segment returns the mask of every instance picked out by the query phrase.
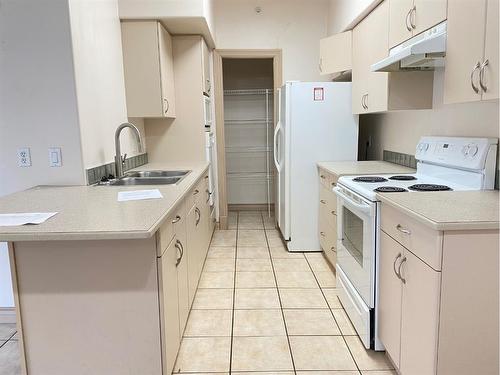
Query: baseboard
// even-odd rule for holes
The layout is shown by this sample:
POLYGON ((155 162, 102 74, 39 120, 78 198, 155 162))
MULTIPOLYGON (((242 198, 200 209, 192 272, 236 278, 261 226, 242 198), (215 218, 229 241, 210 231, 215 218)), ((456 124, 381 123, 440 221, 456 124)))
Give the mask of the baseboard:
MULTIPOLYGON (((266 204, 229 204, 228 206, 228 210, 231 211, 267 211, 268 209, 268 205, 266 204)), ((275 211, 274 210, 274 204, 271 204, 271 212, 275 211)))
POLYGON ((10 307, 12 308, 0 308, 0 324, 3 323, 16 323, 16 312, 14 307, 10 307))

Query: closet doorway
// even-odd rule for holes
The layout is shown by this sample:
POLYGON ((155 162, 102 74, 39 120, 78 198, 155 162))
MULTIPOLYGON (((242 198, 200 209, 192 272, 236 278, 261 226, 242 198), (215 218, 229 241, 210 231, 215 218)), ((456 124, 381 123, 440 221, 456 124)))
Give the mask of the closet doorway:
POLYGON ((277 88, 281 87, 281 50, 240 51, 216 50, 214 54, 214 64, 216 120, 216 129, 218 144, 218 167, 220 227, 226 229, 228 210, 259 210, 270 216, 273 216, 275 191, 275 171, 273 157, 273 137, 276 120, 277 88))

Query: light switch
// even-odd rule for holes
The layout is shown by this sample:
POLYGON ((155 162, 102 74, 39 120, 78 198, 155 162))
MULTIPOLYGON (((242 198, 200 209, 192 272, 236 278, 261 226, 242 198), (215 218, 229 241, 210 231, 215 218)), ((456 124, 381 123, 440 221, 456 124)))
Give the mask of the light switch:
POLYGON ((48 149, 49 157, 49 166, 52 167, 61 167, 62 165, 62 159, 61 148, 50 148, 48 149))
POLYGON ((20 148, 17 150, 18 160, 18 166, 23 167, 29 167, 31 166, 31 162, 30 149, 26 147, 24 148, 20 148))

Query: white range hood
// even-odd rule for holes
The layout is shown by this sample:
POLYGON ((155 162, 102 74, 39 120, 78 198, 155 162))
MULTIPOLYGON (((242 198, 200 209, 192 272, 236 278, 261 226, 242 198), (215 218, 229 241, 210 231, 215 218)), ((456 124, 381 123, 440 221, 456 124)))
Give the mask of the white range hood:
POLYGON ((434 70, 435 68, 444 66, 444 58, 446 51, 446 21, 445 21, 391 49, 388 57, 372 65, 370 69, 374 72, 394 72, 399 71, 434 70))

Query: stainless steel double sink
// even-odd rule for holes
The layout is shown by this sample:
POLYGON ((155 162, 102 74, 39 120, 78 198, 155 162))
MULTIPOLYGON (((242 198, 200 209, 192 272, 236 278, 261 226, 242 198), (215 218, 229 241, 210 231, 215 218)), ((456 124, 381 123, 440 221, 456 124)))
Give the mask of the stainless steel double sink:
POLYGON ((133 171, 125 173, 123 177, 109 182, 109 186, 119 186, 142 185, 168 185, 177 184, 191 172, 190 170, 167 171, 159 170, 153 170, 149 171, 133 171))

